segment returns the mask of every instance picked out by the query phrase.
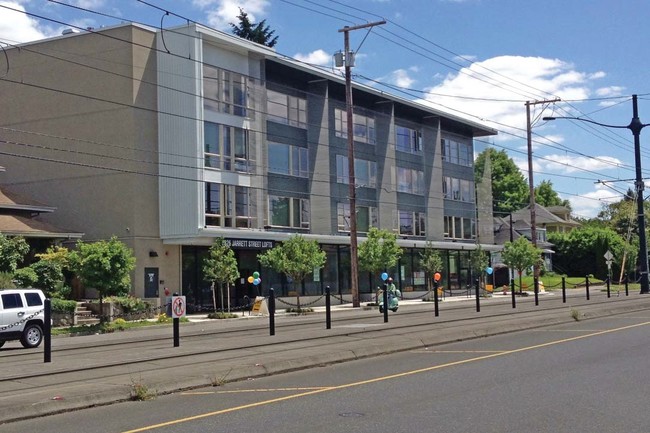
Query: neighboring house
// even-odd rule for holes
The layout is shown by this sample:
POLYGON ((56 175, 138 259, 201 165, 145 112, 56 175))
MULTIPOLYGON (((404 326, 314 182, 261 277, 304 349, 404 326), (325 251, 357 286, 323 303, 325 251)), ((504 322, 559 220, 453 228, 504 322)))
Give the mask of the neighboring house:
MULTIPOLYGON (((12 180, 18 191, 59 206, 52 220, 82 228, 88 241, 116 236, 133 249, 137 261, 133 275, 134 295, 147 298, 163 296, 163 287, 188 295, 188 305, 211 305, 210 283, 203 281, 201 260, 216 237, 227 238, 237 257, 240 275, 230 296, 236 301, 273 286, 280 295, 287 293, 286 280, 268 269, 260 269, 256 254, 297 233, 318 241, 328 258, 324 270, 307 278, 301 294, 321 294, 328 284, 338 293, 349 293, 349 179, 345 83, 340 74, 286 58, 267 47, 192 23, 165 32, 130 23, 89 33, 71 34, 6 49, 11 68, 0 84, 0 127, 9 142, 0 163, 15 170, 12 180), (254 288, 246 279, 255 271, 261 272, 263 284, 254 288)), ((469 250, 476 248, 476 210, 473 167, 473 138, 497 134, 495 130, 436 109, 355 83, 353 87, 356 197, 359 243, 370 226, 394 231, 405 251, 394 274, 402 288, 425 288, 425 274, 418 266, 420 253, 429 241, 444 254, 446 287, 465 285, 469 275, 469 250)), ((371 276, 362 273, 359 280, 360 293, 369 295, 374 289, 371 276)))
POLYGON ((0 233, 6 236, 21 236, 29 243, 32 252, 44 252, 46 248, 52 245, 59 245, 66 242, 73 242, 82 237, 83 233, 62 228, 48 222, 47 215, 53 213, 57 208, 44 205, 33 200, 8 192, 4 187, 0 192, 0 233))

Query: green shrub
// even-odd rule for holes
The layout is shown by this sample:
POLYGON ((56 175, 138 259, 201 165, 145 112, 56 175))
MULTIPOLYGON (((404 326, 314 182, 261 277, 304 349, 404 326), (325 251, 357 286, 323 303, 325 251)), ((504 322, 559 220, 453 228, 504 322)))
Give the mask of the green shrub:
POLYGON ((51 301, 52 311, 63 313, 69 313, 71 314, 75 312, 76 307, 77 303, 76 301, 68 300, 57 298, 52 298, 51 301))
POLYGON ((37 278, 36 282, 38 287, 45 292, 46 296, 51 297, 56 289, 63 281, 62 266, 57 262, 45 260, 41 260, 33 264, 29 267, 35 272, 37 278))
POLYGON ((36 272, 32 268, 26 267, 28 268, 21 268, 15 271, 13 278, 17 286, 23 288, 27 288, 34 287, 38 279, 36 272))
POLYGON ((213 319, 223 319, 236 318, 239 316, 233 313, 223 312, 212 312, 214 313, 209 313, 206 318, 213 319))
POLYGON ((114 296, 105 298, 103 302, 109 303, 109 302, 120 307, 124 314, 141 312, 146 311, 152 307, 149 304, 141 299, 128 295, 130 296, 114 296))

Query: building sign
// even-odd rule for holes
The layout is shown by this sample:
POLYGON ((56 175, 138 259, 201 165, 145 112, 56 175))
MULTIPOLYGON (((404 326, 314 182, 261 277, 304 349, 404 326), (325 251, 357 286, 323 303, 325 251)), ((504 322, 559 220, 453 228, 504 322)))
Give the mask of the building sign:
POLYGON ((264 240, 242 239, 225 239, 226 245, 234 249, 236 248, 243 249, 269 249, 274 247, 274 241, 270 240, 264 240))

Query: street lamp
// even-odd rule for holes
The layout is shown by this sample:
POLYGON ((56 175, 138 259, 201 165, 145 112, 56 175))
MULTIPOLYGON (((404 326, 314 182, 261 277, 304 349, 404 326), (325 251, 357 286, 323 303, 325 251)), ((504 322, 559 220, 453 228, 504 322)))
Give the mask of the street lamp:
POLYGON ((575 117, 544 117, 543 120, 567 119, 583 121, 610 128, 628 129, 632 132, 634 139, 635 165, 636 171, 635 185, 637 196, 637 212, 639 236, 639 240, 640 278, 641 294, 650 294, 650 289, 648 275, 648 254, 646 241, 644 207, 644 184, 642 176, 640 146, 640 133, 642 129, 650 124, 642 124, 639 118, 638 113, 637 95, 632 95, 633 109, 633 117, 629 125, 625 126, 604 124, 587 119, 575 117))

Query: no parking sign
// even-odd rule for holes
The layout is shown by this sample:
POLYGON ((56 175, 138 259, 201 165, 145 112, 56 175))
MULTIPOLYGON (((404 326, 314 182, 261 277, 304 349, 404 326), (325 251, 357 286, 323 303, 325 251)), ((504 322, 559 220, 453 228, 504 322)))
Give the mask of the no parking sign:
POLYGON ((180 318, 185 317, 186 313, 186 296, 173 296, 172 299, 171 309, 172 311, 172 318, 180 318))

